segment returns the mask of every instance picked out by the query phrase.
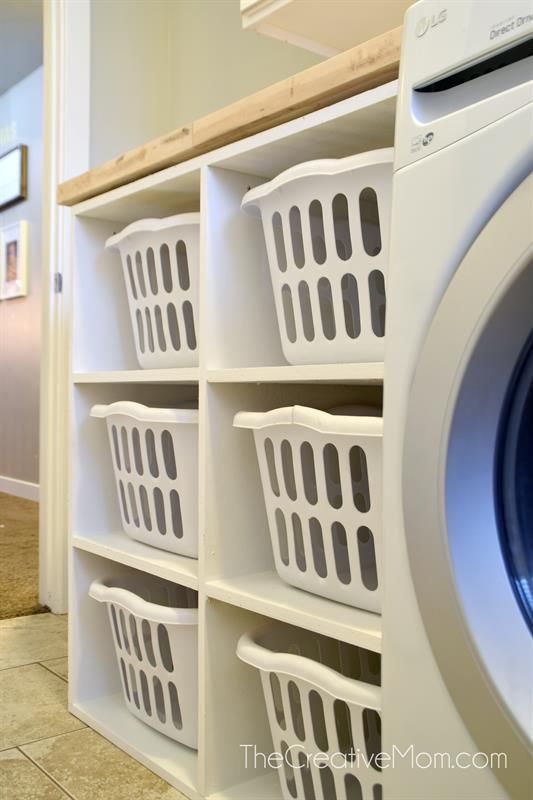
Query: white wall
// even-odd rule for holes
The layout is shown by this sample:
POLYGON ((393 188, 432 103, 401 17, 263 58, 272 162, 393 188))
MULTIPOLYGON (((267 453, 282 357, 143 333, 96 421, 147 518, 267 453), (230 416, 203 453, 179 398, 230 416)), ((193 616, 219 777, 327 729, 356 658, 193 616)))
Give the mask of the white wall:
POLYGON ((293 46, 242 29, 238 0, 91 0, 91 166, 98 164, 255 91, 317 63, 321 58, 293 46))
POLYGON ((16 123, 16 140, 12 144, 26 144, 28 148, 28 199, 0 213, 0 227, 21 220, 29 222, 28 264, 29 276, 29 293, 27 297, 0 301, 0 486, 7 488, 1 477, 37 483, 39 479, 38 471, 39 449, 39 394, 42 248, 41 241, 42 176, 43 146, 43 69, 40 67, 0 97, 0 128, 16 123))
POLYGON ((323 59, 318 56, 291 45, 242 28, 239 0, 180 0, 169 4, 173 10, 173 30, 174 45, 170 47, 170 65, 174 82, 174 117, 176 126, 184 124, 317 63, 323 59))

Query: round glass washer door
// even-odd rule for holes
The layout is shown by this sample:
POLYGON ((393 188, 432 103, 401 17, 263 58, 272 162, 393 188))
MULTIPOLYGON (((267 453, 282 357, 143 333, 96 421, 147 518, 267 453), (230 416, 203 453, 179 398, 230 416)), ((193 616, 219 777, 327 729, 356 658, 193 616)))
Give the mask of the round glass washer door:
POLYGON ((533 174, 512 192, 483 229, 459 265, 437 309, 420 354, 411 387, 405 431, 402 474, 404 525, 412 577, 426 633, 441 673, 457 709, 481 753, 506 753, 509 768, 494 768, 510 797, 521 797, 531 775, 533 726, 533 637, 528 625, 529 601, 527 595, 531 534, 531 499, 524 496, 533 457, 533 438, 522 441, 532 417, 529 384, 529 344, 533 326, 533 245, 531 241, 533 198, 533 174))
POLYGON ((533 636, 533 334, 528 340, 519 358, 504 407, 500 424, 500 441, 497 456, 496 488, 500 517, 500 536, 503 554, 517 600, 530 631, 533 636))

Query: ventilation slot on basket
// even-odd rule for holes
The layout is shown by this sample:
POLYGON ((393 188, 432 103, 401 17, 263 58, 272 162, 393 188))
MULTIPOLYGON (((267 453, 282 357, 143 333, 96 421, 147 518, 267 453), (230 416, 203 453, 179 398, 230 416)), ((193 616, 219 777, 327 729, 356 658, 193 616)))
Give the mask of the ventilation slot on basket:
POLYGON ((352 733, 350 709, 344 701, 338 699, 334 701, 334 714, 339 753, 340 752, 348 756, 354 753, 354 746, 352 733))
POLYGON ((148 308, 145 308, 146 329, 148 348, 152 354, 155 350, 152 323, 150 311, 148 308))
POLYGON ((309 503, 313 505, 317 503, 318 498, 316 474, 315 467, 313 449, 309 442, 303 442, 300 449, 303 485, 306 498, 309 503))
POLYGON ((165 352, 167 348, 166 341, 163 324, 162 314, 160 306, 156 305, 154 310, 156 327, 158 344, 161 351, 165 352))
POLYGON ((285 518, 282 511, 278 508, 275 513, 276 524, 277 528, 279 552, 282 563, 287 567, 289 563, 288 539, 285 518))
POLYGON ((138 295, 134 278, 133 273, 132 263, 131 256, 127 255, 126 259, 127 269, 131 290, 134 300, 137 300, 138 295))
POLYGON ((161 661, 167 672, 173 672, 174 669, 168 634, 168 632, 165 626, 159 623, 157 631, 159 650, 161 661))
POLYGON ((340 259, 346 261, 352 256, 352 246, 349 221, 348 201, 346 195, 339 193, 333 198, 332 207, 333 220, 337 254, 340 259))
POLYGON ((176 245, 176 257, 177 263, 179 284, 182 290, 187 291, 190 286, 190 281, 188 259, 186 244, 183 240, 179 240, 176 245))
POLYGON ((303 715, 300 692, 294 681, 289 681, 287 686, 288 692, 292 723, 294 731, 300 741, 304 741, 305 737, 305 733, 303 715))
POLYGON ((131 638, 135 654, 140 662, 143 660, 138 637, 136 621, 134 616, 130 615, 129 619, 130 623, 131 638))
POLYGON ((281 744, 281 752, 283 759, 284 772, 287 789, 293 798, 297 798, 297 789, 295 780, 293 767, 291 765, 290 753, 288 753, 288 746, 286 742, 282 741, 281 744))
POLYGON ((329 443, 325 445, 323 452, 325 477, 328 501, 333 508, 337 509, 342 506, 342 495, 340 479, 340 470, 338 453, 336 448, 333 444, 329 443))
POLYGON ((119 649, 122 649, 122 645, 119 633, 117 618, 115 607, 111 604, 110 609, 112 621, 112 625, 115 636, 116 643, 119 649))
POLYGON ((277 722, 282 731, 286 729, 286 723, 280 682, 276 673, 271 672, 269 677, 273 703, 277 722))
POLYGON ((140 674, 140 678, 143 703, 146 714, 150 717, 152 714, 151 702, 147 679, 145 673, 141 669, 140 674))
POLYGON ((137 682, 135 672, 131 663, 129 666, 129 672, 131 691, 135 705, 139 711, 141 707, 139 699, 139 695, 137 687, 137 682))
POLYGON ((275 212, 272 217, 272 227, 276 252, 277 264, 281 272, 285 272, 287 268, 286 250, 285 247, 283 231, 283 225, 280 213, 279 212, 275 212))
POLYGON ((367 187, 359 194, 359 206, 363 246, 367 255, 374 256, 380 253, 382 246, 377 196, 374 189, 367 187))
POLYGON ((298 757, 299 763, 299 770, 304 791, 304 800, 316 800, 316 797, 311 772, 308 762, 307 756, 300 752, 298 757))
POLYGON ((359 781, 354 774, 348 773, 344 777, 346 796, 346 800, 363 800, 363 797, 361 785, 359 781))
POLYGON ((170 303, 167 306, 167 316, 170 338, 174 350, 179 351, 181 347, 181 344, 179 328, 176 310, 174 304, 170 303))
POLYGON ((114 453, 115 461, 116 466, 119 471, 121 470, 121 462, 119 448, 118 440, 117 429, 115 425, 113 425, 112 428, 113 452, 114 453))
POLYGON ((154 478, 158 478, 159 474, 158 461, 155 446, 155 438, 152 429, 148 428, 146 431, 145 436, 147 455, 150 472, 154 478))
POLYGON ((163 456, 166 472, 169 479, 175 480, 177 476, 174 448, 171 434, 167 431, 163 431, 161 438, 163 456))
POLYGON ((284 284, 281 291, 282 297, 283 313, 284 317, 286 334, 289 341, 293 344, 296 340, 296 330, 294 310, 292 299, 292 294, 289 285, 284 284))
POLYGON ((138 528, 140 527, 140 520, 138 512, 137 505, 134 488, 132 483, 128 483, 128 494, 130 503, 131 513, 130 515, 134 525, 138 528))
POLYGON ((165 507, 163 494, 159 487, 155 487, 153 494, 157 525, 160 535, 166 535, 167 531, 165 512, 165 507))
POLYGON ((323 797, 329 800, 337 800, 337 796, 335 788, 335 784, 332 772, 330 768, 326 766, 320 768, 320 775, 323 797))
POLYGON ((156 666, 156 661, 153 647, 152 638, 152 633, 150 623, 146 620, 142 620, 142 633, 144 649, 148 660, 151 666, 154 667, 156 666))
POLYGON ((332 533, 333 549, 337 576, 341 583, 346 585, 351 582, 351 574, 347 538, 346 531, 343 525, 338 522, 334 522, 332 526, 332 533))
POLYGON ((344 318, 346 333, 352 339, 356 339, 361 334, 361 324, 357 280, 352 274, 345 274, 342 279, 341 283, 341 287, 343 302, 344 318))
POLYGON ((146 298, 147 294, 143 270, 142 259, 141 253, 138 250, 135 255, 135 259, 138 285, 142 296, 146 298))
POLYGON ((155 706, 156 712, 159 719, 163 724, 166 722, 166 712, 163 691, 161 683, 157 676, 153 676, 153 686, 155 706))
POLYGON ((276 497, 280 496, 279 484, 276 471, 274 451, 272 440, 266 437, 264 445, 265 453, 270 484, 272 491, 276 497))
POLYGON ((362 581, 366 589, 373 591, 377 589, 378 584, 376 560, 373 535, 369 528, 365 526, 361 526, 358 530, 357 534, 359 557, 362 581))
POLYGON ((149 283, 151 291, 154 295, 158 293, 158 286, 154 253, 153 249, 149 247, 146 254, 147 258, 148 273, 149 283))
POLYGON ((303 332, 307 341, 313 341, 315 337, 314 323, 309 288, 307 282, 301 281, 298 286, 298 290, 303 332))
POLYGON ((178 693, 176 687, 173 683, 169 682, 168 687, 170 700, 172 719, 174 726, 177 730, 181 730, 183 726, 182 716, 179 702, 178 693))
POLYGON ((152 524, 146 489, 142 484, 139 488, 140 501, 141 505, 141 509, 145 528, 150 532, 152 529, 152 524))
POLYGON ((303 536, 302 523, 300 517, 294 513, 292 515, 292 523, 294 539, 294 544, 296 564, 298 568, 301 572, 305 572, 307 567, 303 536))
POLYGON ((145 353, 145 342, 143 320, 141 312, 138 308, 136 314, 137 331, 138 339, 138 343, 141 353, 145 353))
POLYGON ((322 530, 320 522, 314 517, 309 520, 309 525, 312 551, 314 567, 316 572, 319 577, 323 578, 327 578, 327 567, 324 544, 322 530))
POLYGON ((120 662, 121 672, 124 690, 127 700, 131 703, 131 698, 128 681, 127 676, 126 667, 123 659, 120 657, 120 662))
POLYGON ((373 270, 369 276, 369 286, 370 304, 372 328, 374 333, 377 337, 383 337, 385 333, 386 298, 384 277, 382 272, 378 270, 373 270))
POLYGON ((121 436, 122 450, 125 468, 127 473, 131 473, 131 467, 129 451, 127 431, 124 425, 121 429, 121 436))
POLYGON ((334 310, 331 285, 328 279, 324 277, 318 281, 318 294, 323 334, 327 340, 333 340, 336 334, 336 330, 334 310))
POLYGON ((182 308, 187 344, 190 350, 195 350, 197 345, 196 340, 196 336, 194 324, 193 311, 191 303, 189 301, 185 301, 182 308))
POLYGON ((302 268, 305 263, 305 257, 303 241, 302 227, 300 210, 297 206, 293 206, 290 210, 289 215, 290 230, 294 262, 297 268, 302 268))
POLYGON ((283 440, 281 446, 281 457, 285 488, 288 495, 291 500, 297 500, 296 487, 294 469, 292 450, 291 445, 288 440, 283 440))
POLYGON ((327 729, 324 712, 324 707, 321 695, 316 690, 311 690, 309 694, 309 705, 315 741, 319 751, 323 752, 327 752, 328 748, 328 740, 327 729))
POLYGON ((376 771, 381 771, 380 760, 377 756, 381 753, 381 718, 379 713, 372 709, 365 708, 363 711, 363 727, 366 752, 368 760, 376 771))
POLYGON ((354 504, 358 511, 365 513, 369 511, 370 507, 370 498, 367 463, 366 456, 362 448, 358 446, 353 446, 350 450, 349 458, 352 487, 352 491, 354 504))
POLYGON ((327 254, 325 240, 323 213, 321 202, 317 200, 313 200, 310 204, 309 209, 309 219, 313 252, 313 256, 316 263, 320 265, 325 263, 327 254))
POLYGON ((180 500, 179 494, 173 489, 170 494, 171 507, 172 525, 174 536, 179 539, 183 538, 184 534, 180 500))
POLYGON ((172 274, 169 249, 167 244, 163 244, 160 248, 160 257, 163 286, 167 293, 171 292, 173 287, 172 274))

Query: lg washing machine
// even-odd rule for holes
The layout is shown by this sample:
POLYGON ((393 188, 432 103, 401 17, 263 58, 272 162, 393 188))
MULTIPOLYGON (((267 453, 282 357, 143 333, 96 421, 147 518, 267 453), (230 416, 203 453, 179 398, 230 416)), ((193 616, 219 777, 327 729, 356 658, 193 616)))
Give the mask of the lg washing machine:
POLYGON ((533 3, 520 0, 423 0, 409 8, 405 20, 396 133, 385 369, 384 443, 385 497, 385 588, 383 608, 383 668, 384 750, 390 760, 383 766, 386 800, 524 800, 533 796, 533 100, 533 3))

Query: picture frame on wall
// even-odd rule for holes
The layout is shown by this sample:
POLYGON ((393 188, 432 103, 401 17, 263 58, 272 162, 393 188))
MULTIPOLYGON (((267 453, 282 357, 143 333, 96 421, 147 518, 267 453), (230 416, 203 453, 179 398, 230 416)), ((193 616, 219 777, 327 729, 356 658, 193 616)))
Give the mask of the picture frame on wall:
POLYGON ((0 230, 0 299, 5 300, 25 296, 28 291, 28 222, 20 221, 4 227, 0 230))
POLYGON ((0 212, 15 204, 27 199, 27 179, 28 149, 26 145, 18 145, 0 156, 0 212))

